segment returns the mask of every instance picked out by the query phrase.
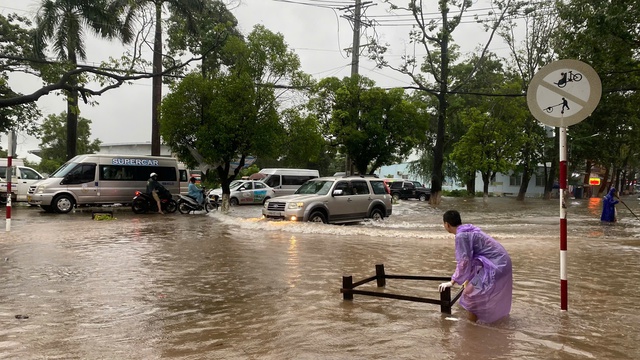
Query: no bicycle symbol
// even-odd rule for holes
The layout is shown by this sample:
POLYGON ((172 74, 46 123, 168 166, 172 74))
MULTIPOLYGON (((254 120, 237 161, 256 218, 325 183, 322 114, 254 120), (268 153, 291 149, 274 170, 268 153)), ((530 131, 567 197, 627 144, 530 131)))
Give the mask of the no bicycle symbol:
POLYGON ((597 73, 588 65, 580 61, 567 59, 554 62, 544 67, 534 76, 529 85, 527 93, 527 102, 530 110, 536 119, 547 125, 557 127, 566 127, 579 123, 591 114, 599 102, 601 95, 601 82, 597 73))

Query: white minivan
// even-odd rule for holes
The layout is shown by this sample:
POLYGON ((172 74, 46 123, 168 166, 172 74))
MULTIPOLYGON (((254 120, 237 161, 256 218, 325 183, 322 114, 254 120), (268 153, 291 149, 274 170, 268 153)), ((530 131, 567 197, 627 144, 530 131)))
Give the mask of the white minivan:
POLYGON ((84 205, 125 204, 131 203, 136 191, 146 192, 146 185, 151 173, 157 173, 159 182, 174 195, 179 194, 180 190, 178 163, 176 158, 152 156, 101 154, 88 154, 76 156, 63 165, 46 179, 38 181, 29 188, 28 201, 30 205, 38 205, 44 210, 48 212, 68 213, 76 206, 84 205))
MULTIPOLYGON (((32 168, 24 166, 24 161, 21 159, 12 159, 12 167, 11 171, 12 175, 11 184, 12 201, 26 202, 29 188, 32 184, 44 178, 39 172, 32 168)), ((4 158, 0 158, 0 203, 6 203, 7 183, 7 175, 8 159, 4 158)))
POLYGON ((267 185, 274 189, 275 196, 291 195, 303 184, 308 180, 320 177, 318 170, 287 168, 264 168, 258 172, 267 176, 261 180, 267 185))

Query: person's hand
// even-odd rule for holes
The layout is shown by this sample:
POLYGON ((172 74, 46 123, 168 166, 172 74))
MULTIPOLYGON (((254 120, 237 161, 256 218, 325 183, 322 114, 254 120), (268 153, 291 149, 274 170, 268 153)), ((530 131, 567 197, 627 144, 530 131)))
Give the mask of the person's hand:
POLYGON ((451 281, 443 283, 442 283, 438 286, 439 292, 443 292, 446 288, 449 288, 453 286, 453 282, 451 281))

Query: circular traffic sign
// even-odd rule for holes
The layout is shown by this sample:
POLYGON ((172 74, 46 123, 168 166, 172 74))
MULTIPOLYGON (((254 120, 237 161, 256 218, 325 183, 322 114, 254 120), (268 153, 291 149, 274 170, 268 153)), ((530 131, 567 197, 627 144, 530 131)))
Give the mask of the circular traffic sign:
POLYGON ((527 94, 527 104, 534 117, 545 125, 556 127, 566 127, 579 123, 591 114, 598 104, 602 93, 601 81, 594 69, 585 63, 577 60, 565 59, 548 64, 535 74, 528 87, 527 94))

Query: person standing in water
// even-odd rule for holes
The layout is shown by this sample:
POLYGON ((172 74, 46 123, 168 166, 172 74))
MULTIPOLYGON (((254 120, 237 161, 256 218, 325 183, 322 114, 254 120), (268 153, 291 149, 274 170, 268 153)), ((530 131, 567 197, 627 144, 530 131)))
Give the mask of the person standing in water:
POLYGON ((468 311, 470 320, 485 323, 492 323, 510 314, 512 299, 512 263, 509 254, 501 244, 475 226, 468 224, 462 224, 461 217, 457 210, 449 210, 443 214, 444 229, 455 236, 455 255, 457 263, 455 271, 450 282, 446 282, 439 285, 439 291, 441 292, 457 283, 462 284, 464 288, 460 303, 463 308, 468 311))
POLYGON ((613 186, 609 191, 607 195, 604 196, 603 201, 603 207, 601 217, 601 221, 606 222, 617 222, 616 215, 616 210, 615 205, 619 203, 617 199, 617 191, 613 186))

